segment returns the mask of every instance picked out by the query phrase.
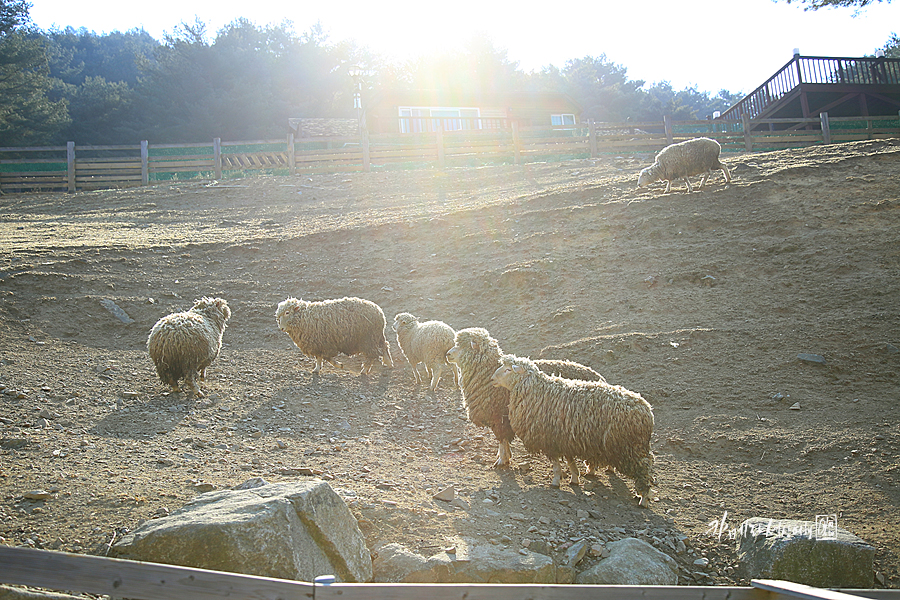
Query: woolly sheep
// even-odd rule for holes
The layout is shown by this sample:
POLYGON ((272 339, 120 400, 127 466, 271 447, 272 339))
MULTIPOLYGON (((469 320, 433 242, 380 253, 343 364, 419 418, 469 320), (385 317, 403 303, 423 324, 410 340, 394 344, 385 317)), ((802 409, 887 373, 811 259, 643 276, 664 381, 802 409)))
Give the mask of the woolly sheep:
POLYGON ((170 314, 159 319, 150 331, 147 342, 148 352, 155 365, 160 380, 177 392, 179 388, 178 382, 183 379, 190 393, 202 397, 197 381, 198 377, 205 380, 206 369, 218 355, 221 348, 223 332, 232 313, 224 299, 203 297, 195 302, 192 308, 187 311, 170 314))
POLYGON ((606 465, 633 479, 642 505, 653 483, 651 471, 653 460, 650 443, 654 422, 652 408, 642 396, 623 387, 599 381, 590 382, 565 379, 545 374, 530 359, 505 355, 492 378, 493 385, 510 390, 509 415, 511 426, 528 450, 545 454, 553 464, 552 487, 558 487, 561 473, 559 458, 565 457, 572 472, 572 485, 578 484, 578 472, 573 458, 583 458, 593 465, 606 465))
POLYGON ((721 146, 717 141, 707 138, 696 138, 667 146, 656 155, 654 163, 640 172, 638 183, 638 187, 645 187, 656 181, 663 180, 667 182, 665 193, 669 193, 672 182, 683 178, 687 185, 688 192, 692 192, 693 188, 688 177, 702 174, 699 190, 714 170, 722 169, 726 182, 731 182, 731 176, 727 167, 719 161, 721 146))
POLYGON ((451 365, 447 362, 446 353, 455 343, 455 331, 448 325, 440 321, 433 320, 420 323, 417 317, 407 312, 395 314, 393 329, 396 333, 399 347, 413 368, 416 384, 422 383, 422 379, 418 369, 418 363, 424 363, 426 372, 430 380, 430 390, 436 390, 442 375, 445 365, 453 371, 454 383, 458 388, 458 371, 455 365, 451 365))
POLYGON ((376 360, 380 358, 384 366, 393 367, 389 346, 384 334, 386 320, 382 309, 371 301, 353 297, 320 301, 307 301, 290 297, 278 304, 275 316, 280 329, 288 334, 297 347, 305 354, 315 359, 316 363, 312 373, 319 373, 324 360, 339 368, 344 367, 332 360, 339 354, 352 355, 363 354, 364 360, 360 374, 369 373, 376 360))
MULTIPOLYGON (((477 327, 459 330, 456 334, 455 344, 447 353, 448 360, 460 367, 460 380, 463 393, 463 401, 466 407, 469 420, 478 427, 490 427, 499 442, 498 452, 494 467, 507 467, 511 458, 510 444, 515 436, 508 414, 509 394, 507 390, 492 386, 491 377, 500 365, 500 358, 503 354, 496 339, 492 338, 487 330, 477 327)), ((587 367, 568 361, 539 360, 535 363, 541 368, 586 378, 603 377, 587 367)))

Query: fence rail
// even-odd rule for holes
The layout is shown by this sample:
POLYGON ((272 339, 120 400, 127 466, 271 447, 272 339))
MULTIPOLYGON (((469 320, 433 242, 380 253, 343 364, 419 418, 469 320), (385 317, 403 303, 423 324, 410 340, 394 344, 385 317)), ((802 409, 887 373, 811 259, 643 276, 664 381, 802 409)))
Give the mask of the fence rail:
POLYGON ((848 593, 805 586, 783 581, 753 580, 750 587, 511 584, 346 584, 316 585, 304 582, 168 565, 0 545, 0 583, 145 600, 219 600, 223 598, 238 600, 292 598, 310 598, 314 600, 413 600, 424 597, 434 600, 519 600, 526 597, 536 600, 723 600, 817 600, 900 600, 900 590, 847 590, 848 593))
POLYGON ((589 123, 552 127, 519 127, 515 122, 478 118, 431 119, 423 132, 370 135, 364 128, 359 136, 295 138, 292 133, 284 140, 224 142, 218 138, 209 143, 179 144, 139 144, 123 146, 76 146, 74 142, 54 147, 0 147, 0 191, 74 191, 139 186, 189 178, 220 179, 254 173, 301 173, 366 171, 376 168, 405 168, 425 165, 438 167, 561 160, 571 158, 592 158, 612 154, 652 154, 672 143, 700 136, 715 138, 726 152, 772 150, 828 143, 900 137, 900 120, 897 116, 829 118, 825 112, 819 118, 777 119, 751 119, 747 113, 739 120, 731 119, 613 123, 589 123))

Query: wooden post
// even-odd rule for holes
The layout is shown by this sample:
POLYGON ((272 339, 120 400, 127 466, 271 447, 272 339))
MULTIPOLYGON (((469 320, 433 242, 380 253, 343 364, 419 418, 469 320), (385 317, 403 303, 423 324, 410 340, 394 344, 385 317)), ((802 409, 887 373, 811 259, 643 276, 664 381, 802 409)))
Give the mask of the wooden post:
POLYGON ((440 169, 445 169, 445 152, 443 136, 443 124, 442 120, 438 120, 436 124, 436 139, 437 151, 438 165, 440 169))
POLYGON ((362 155, 363 167, 366 172, 371 172, 371 164, 369 142, 369 133, 364 124, 360 130, 360 143, 362 151, 362 155))
POLYGON ((664 115, 664 127, 667 140, 667 145, 670 145, 674 143, 674 138, 672 128, 671 117, 668 115, 664 115))
POLYGON ((67 143, 67 188, 69 193, 74 193, 76 190, 75 156, 75 142, 71 141, 67 143))
POLYGON ((741 115, 742 121, 742 125, 744 137, 744 141, 745 149, 748 153, 752 151, 751 127, 750 118, 749 113, 744 113, 741 115))
POLYGON ((222 179, 222 168, 221 145, 221 139, 217 137, 213 141, 214 166, 215 172, 215 179, 219 180, 222 179))
POLYGON ((149 146, 148 141, 144 140, 141 143, 141 168, 142 186, 149 186, 149 146))
POLYGON ((589 129, 589 141, 591 157, 593 159, 597 158, 598 154, 598 140, 597 142, 595 123, 593 119, 589 119, 588 123, 589 129))
POLYGON ((518 128, 518 125, 516 121, 512 121, 511 126, 512 124, 513 147, 514 149, 514 164, 518 165, 521 164, 521 153, 520 140, 518 128))
POLYGON ((820 113, 820 119, 823 141, 824 144, 831 144, 831 138, 829 121, 829 117, 827 111, 820 113))
POLYGON ((288 160, 289 172, 292 176, 296 174, 296 168, 295 145, 294 135, 293 131, 288 133, 287 140, 287 146, 288 160))

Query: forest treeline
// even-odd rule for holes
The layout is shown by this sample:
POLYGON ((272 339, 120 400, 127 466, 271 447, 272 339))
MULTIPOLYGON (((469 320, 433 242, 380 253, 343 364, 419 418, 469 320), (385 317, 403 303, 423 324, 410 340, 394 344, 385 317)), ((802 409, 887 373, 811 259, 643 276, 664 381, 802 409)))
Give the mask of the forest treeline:
POLYGON ((197 142, 219 137, 225 140, 277 139, 286 135, 289 117, 355 117, 353 96, 356 84, 350 70, 361 65, 362 103, 382 89, 471 89, 487 92, 547 90, 567 92, 582 106, 582 118, 600 121, 661 120, 664 114, 677 119, 705 118, 714 111, 726 109, 741 97, 726 90, 711 94, 691 87, 676 91, 668 82, 652 83, 630 79, 624 66, 610 62, 605 55, 569 60, 563 68, 548 67, 538 72, 525 73, 486 37, 473 38, 462 51, 413 60, 400 64, 388 62, 351 42, 331 43, 320 25, 297 35, 289 22, 261 27, 240 18, 211 35, 201 22, 183 23, 158 41, 141 29, 100 34, 84 29, 40 30, 30 22, 28 0, 0 0, 0 146, 50 145, 73 141, 79 144, 134 144, 143 139, 155 143, 197 142))

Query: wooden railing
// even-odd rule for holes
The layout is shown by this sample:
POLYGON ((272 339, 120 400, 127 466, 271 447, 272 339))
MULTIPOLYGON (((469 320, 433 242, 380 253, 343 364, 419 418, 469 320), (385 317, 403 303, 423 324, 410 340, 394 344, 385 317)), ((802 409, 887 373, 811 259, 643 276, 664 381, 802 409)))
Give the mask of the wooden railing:
POLYGON ((740 120, 745 114, 754 120, 769 107, 802 84, 842 84, 865 85, 900 84, 900 60, 881 57, 869 58, 805 57, 796 54, 791 60, 765 82, 721 115, 723 119, 740 120))
POLYGON ((557 127, 519 127, 514 123, 487 128, 476 128, 446 129, 442 120, 435 121, 435 131, 370 135, 364 129, 360 136, 339 136, 256 141, 226 142, 217 139, 205 144, 150 144, 143 142, 130 146, 77 146, 73 143, 57 147, 0 148, 0 191, 69 191, 130 187, 187 179, 220 179, 254 173, 271 174, 366 171, 374 169, 467 166, 503 163, 551 162, 574 158, 593 158, 613 154, 645 154, 650 156, 669 144, 700 136, 715 138, 727 152, 771 150, 835 142, 900 137, 900 121, 897 116, 829 118, 827 113, 816 119, 751 119, 745 114, 741 120, 719 119, 714 120, 611 123, 586 123, 557 127))
POLYGON ((224 598, 236 600, 293 598, 319 600, 413 600, 425 597, 431 600, 518 600, 523 598, 565 600, 797 600, 862 600, 900 600, 900 590, 849 590, 845 593, 782 581, 753 580, 750 587, 517 584, 338 584, 325 585, 162 564, 5 546, 0 545, 0 583, 124 598, 148 600, 220 600, 224 598))

